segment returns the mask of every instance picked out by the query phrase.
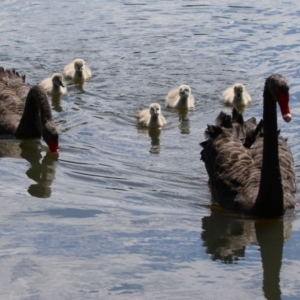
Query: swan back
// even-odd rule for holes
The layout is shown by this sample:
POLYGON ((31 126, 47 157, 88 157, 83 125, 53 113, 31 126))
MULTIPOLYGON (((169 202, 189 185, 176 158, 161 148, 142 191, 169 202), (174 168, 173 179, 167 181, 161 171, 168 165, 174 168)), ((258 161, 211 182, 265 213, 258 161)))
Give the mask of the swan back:
POLYGON ((236 135, 246 148, 250 148, 252 144, 253 144, 257 137, 262 136, 263 128, 263 124, 262 119, 257 125, 256 119, 253 117, 245 121, 242 114, 234 107, 232 111, 232 116, 229 115, 221 111, 215 122, 218 126, 226 128, 231 128, 234 134, 236 135))
POLYGON ((0 67, 0 125, 0 134, 13 134, 16 129, 17 129, 18 123, 23 112, 27 95, 30 89, 30 88, 25 82, 25 75, 21 76, 19 73, 14 70, 6 70, 2 67, 0 67))
POLYGON ((5 97, 4 95, 11 95, 7 97, 9 101, 14 102, 25 101, 26 97, 30 88, 25 82, 25 75, 21 75, 14 69, 10 70, 6 70, 5 71, 3 67, 0 67, 0 80, 1 90, 3 90, 3 92, 1 92, 1 98, 5 97), (14 97, 14 101, 12 100, 14 97))
POLYGON ((245 194, 244 188, 250 175, 256 173, 253 159, 248 151, 243 145, 233 128, 226 128, 209 124, 204 134, 208 137, 208 140, 200 144, 204 148, 201 152, 201 159, 205 162, 205 166, 209 177, 209 182, 211 186, 211 191, 213 200, 229 210, 242 211, 249 211, 254 204, 259 182, 255 176, 250 180, 254 179, 254 183, 251 188, 253 196, 246 190, 247 193, 245 194), (235 201, 238 195, 244 195, 244 198, 239 201, 235 201))

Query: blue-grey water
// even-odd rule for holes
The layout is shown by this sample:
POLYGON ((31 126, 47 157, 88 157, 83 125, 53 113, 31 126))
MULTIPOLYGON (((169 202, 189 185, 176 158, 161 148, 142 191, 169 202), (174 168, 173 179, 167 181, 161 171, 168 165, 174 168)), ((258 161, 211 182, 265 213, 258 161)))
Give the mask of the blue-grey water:
POLYGON ((300 19, 300 1, 257 1, 174 1, 142 0, 114 1, 2 0, 0 4, 0 66, 14 68, 26 76, 26 81, 32 85, 57 72, 62 72, 65 65, 78 57, 84 58, 94 76, 83 86, 68 84, 68 93, 61 98, 50 99, 60 136, 60 153, 58 159, 49 153, 44 142, 39 140, 0 140, 0 282, 0 299, 265 299, 300 299, 300 222, 296 212, 276 221, 261 221, 226 212, 216 207, 212 207, 205 168, 199 154, 206 124, 213 123, 220 110, 230 111, 222 105, 221 91, 236 82, 243 82, 252 96, 253 102, 245 112, 245 117, 262 117, 262 91, 265 78, 276 71, 283 74, 290 84, 293 121, 286 125, 279 116, 279 125, 293 152, 298 177, 300 173, 300 19), (149 106, 152 102, 160 103, 168 124, 159 136, 137 128, 135 117, 140 110, 149 106), (184 83, 189 84, 196 99, 195 109, 184 115, 165 107, 165 98, 169 90, 184 83))

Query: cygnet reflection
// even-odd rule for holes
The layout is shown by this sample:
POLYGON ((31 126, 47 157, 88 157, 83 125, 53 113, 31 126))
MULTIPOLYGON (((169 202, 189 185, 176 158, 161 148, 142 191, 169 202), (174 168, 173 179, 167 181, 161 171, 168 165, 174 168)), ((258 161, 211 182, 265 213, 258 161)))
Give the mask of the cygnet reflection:
POLYGON ((190 134, 191 130, 190 129, 190 121, 189 117, 188 117, 186 112, 179 112, 178 117, 179 115, 179 127, 181 134, 190 134))
POLYGON ((146 137, 150 137, 151 141, 149 152, 155 154, 159 154, 161 149, 160 143, 160 139, 162 132, 162 130, 158 128, 139 128, 138 130, 139 134, 146 137))
POLYGON ((63 110, 62 104, 61 104, 62 102, 61 95, 52 95, 51 98, 52 109, 56 111, 57 112, 62 112, 63 110))

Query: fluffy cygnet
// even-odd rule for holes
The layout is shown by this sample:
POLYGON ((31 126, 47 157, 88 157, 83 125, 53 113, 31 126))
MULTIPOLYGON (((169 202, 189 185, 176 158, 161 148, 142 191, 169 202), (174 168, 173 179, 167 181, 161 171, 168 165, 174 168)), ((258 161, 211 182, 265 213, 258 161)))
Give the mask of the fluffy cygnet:
POLYGON ((47 92, 50 95, 62 95, 66 93, 67 91, 67 89, 64 84, 63 80, 63 76, 59 73, 54 73, 51 77, 44 79, 40 84, 47 92))
POLYGON ((166 120, 162 114, 161 113, 161 108, 159 104, 157 103, 152 103, 149 108, 150 109, 145 109, 140 112, 137 117, 137 121, 140 126, 150 128, 159 128, 164 126, 167 124, 166 120))
POLYGON ((240 83, 236 83, 231 87, 226 89, 222 94, 223 102, 226 104, 237 106, 244 106, 248 105, 251 101, 251 98, 249 94, 245 89, 244 85, 240 83))
POLYGON ((64 67, 64 69, 65 77, 69 79, 78 80, 86 80, 90 78, 91 76, 91 72, 90 68, 86 65, 84 60, 78 58, 73 61, 75 62, 70 63, 64 67))
POLYGON ((172 90, 168 93, 166 100, 167 107, 173 108, 184 109, 193 108, 194 106, 194 98, 192 94, 191 93, 191 88, 187 85, 181 85, 180 87, 172 90))

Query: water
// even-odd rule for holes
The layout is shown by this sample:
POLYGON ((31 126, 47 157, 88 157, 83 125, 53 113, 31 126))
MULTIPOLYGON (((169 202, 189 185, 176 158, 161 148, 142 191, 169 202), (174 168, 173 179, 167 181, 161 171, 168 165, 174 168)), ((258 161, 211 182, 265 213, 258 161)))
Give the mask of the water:
POLYGON ((60 135, 61 151, 58 160, 48 153, 44 142, 37 140, 22 141, 2 139, 0 143, 1 169, 0 258, 1 298, 6 299, 278 299, 299 299, 300 227, 297 213, 276 221, 259 221, 226 212, 210 205, 210 196, 204 164, 200 160, 200 146, 206 124, 212 123, 220 110, 224 109, 220 96, 222 90, 236 82, 244 82, 254 101, 245 113, 246 117, 261 117, 263 80, 273 72, 281 72, 290 82, 293 121, 285 125, 280 118, 279 125, 291 148, 295 158, 296 172, 300 175, 299 126, 300 105, 297 100, 300 95, 299 51, 300 4, 292 1, 248 1, 246 5, 241 1, 125 1, 20 1, 6 0, 1 2, 0 18, 1 32, 0 63, 6 68, 14 68, 25 74, 28 83, 35 84, 59 71, 76 57, 84 58, 93 71, 93 78, 83 87, 68 85, 68 94, 61 99, 50 99, 60 135), (135 117, 139 110, 149 106, 152 101, 160 103, 168 124, 159 137, 136 128, 135 117), (190 84, 197 106, 185 116, 164 107, 164 100, 168 90, 183 83, 190 84))

